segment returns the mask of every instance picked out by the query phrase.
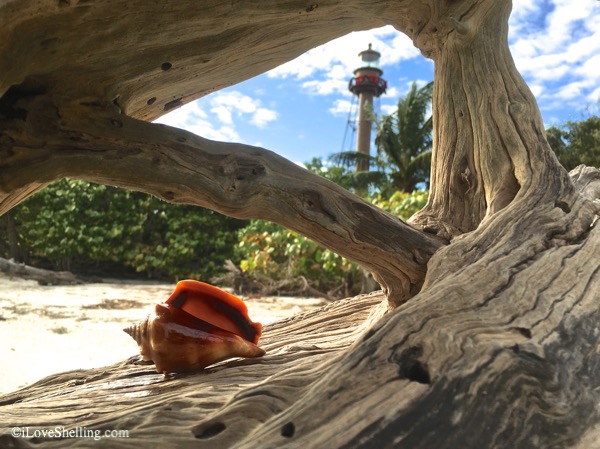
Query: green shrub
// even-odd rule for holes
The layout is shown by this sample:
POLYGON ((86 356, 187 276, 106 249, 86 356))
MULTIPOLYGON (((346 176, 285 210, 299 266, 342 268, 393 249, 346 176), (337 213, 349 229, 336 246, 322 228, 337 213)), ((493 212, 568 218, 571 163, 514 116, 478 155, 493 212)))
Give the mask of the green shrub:
POLYGON ((417 190, 411 193, 408 193, 397 191, 388 199, 384 198, 379 194, 370 200, 374 205, 404 220, 407 220, 426 205, 428 198, 428 191, 422 190, 417 190))
POLYGON ((225 260, 232 258, 237 241, 236 231, 246 223, 199 207, 169 204, 147 194, 73 180, 63 180, 53 184, 30 198, 17 207, 14 215, 21 244, 28 254, 29 259, 39 265, 48 262, 56 269, 81 271, 81 267, 111 263, 111 266, 130 268, 154 278, 166 278, 174 280, 187 277, 193 277, 207 280, 216 275, 222 273, 225 260))
POLYGON ((323 292, 327 292, 340 287, 350 288, 361 280, 358 267, 339 255, 323 248, 312 241, 292 231, 273 223, 254 219, 249 225, 238 232, 239 242, 237 257, 241 259, 240 268, 251 276, 259 278, 268 278, 275 281, 294 278, 302 276, 310 281, 311 286, 323 292))

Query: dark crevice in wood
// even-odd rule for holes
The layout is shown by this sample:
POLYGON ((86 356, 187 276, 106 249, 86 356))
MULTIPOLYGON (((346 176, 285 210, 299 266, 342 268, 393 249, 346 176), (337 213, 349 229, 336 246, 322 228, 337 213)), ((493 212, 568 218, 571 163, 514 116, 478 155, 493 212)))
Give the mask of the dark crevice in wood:
POLYGON ((183 105, 182 100, 182 98, 179 98, 172 100, 164 104, 164 111, 169 111, 183 105))
POLYGON ((31 78, 18 85, 14 85, 9 88, 0 99, 0 117, 9 120, 17 120, 26 121, 28 114, 28 110, 25 108, 20 106, 19 101, 42 95, 47 92, 47 87, 43 84, 31 78))
POLYGON ((512 329, 514 329, 518 332, 525 337, 529 339, 532 338, 532 334, 530 329, 521 327, 516 327, 512 329))
POLYGON ((566 202, 558 200, 558 201, 555 202, 555 206, 558 208, 560 208, 563 212, 568 213, 572 212, 570 207, 566 202))
POLYGON ((194 433, 195 438, 200 439, 210 439, 218 435, 222 432, 226 430, 227 426, 222 422, 215 422, 208 425, 203 426, 203 428, 195 430, 194 433))
POLYGON ((236 400, 246 399, 252 397, 266 397, 270 398, 286 403, 287 399, 283 397, 277 395, 272 391, 267 388, 263 388, 265 389, 260 389, 248 391, 245 391, 236 396, 236 400))
POLYGON ((282 426, 281 431, 281 435, 284 437, 288 438, 292 438, 295 434, 295 426, 293 422, 288 422, 282 426))
POLYGON ((398 365, 398 374, 400 379, 405 379, 427 385, 431 383, 430 375, 426 364, 419 359, 423 356, 423 349, 419 346, 414 346, 403 350, 399 356, 395 354, 391 356, 390 361, 398 365))

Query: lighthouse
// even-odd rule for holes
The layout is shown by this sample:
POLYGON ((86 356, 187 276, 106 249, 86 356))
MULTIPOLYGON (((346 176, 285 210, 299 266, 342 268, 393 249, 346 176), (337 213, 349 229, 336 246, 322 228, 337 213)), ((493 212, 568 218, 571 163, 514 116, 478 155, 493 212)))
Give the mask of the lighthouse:
MULTIPOLYGON (((357 135, 357 141, 356 150, 367 155, 370 155, 370 148, 372 124, 373 99, 386 92, 387 82, 382 78, 383 72, 379 67, 379 62, 381 54, 371 48, 371 44, 369 44, 368 49, 360 52, 359 56, 362 62, 361 66, 354 71, 354 76, 349 83, 349 89, 354 95, 358 96, 359 101, 358 108, 357 135)), ((359 161, 356 166, 356 171, 368 171, 369 167, 367 161, 359 161)))

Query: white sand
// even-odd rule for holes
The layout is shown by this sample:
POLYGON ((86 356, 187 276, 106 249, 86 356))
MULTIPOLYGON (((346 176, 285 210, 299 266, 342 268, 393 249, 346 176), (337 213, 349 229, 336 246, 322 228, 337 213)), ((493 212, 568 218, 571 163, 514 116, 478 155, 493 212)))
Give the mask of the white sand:
MULTIPOLYGON (((72 286, 40 286, 36 282, 7 277, 0 273, 0 359, 3 368, 0 372, 0 394, 21 388, 51 374, 76 369, 85 369, 104 366, 119 362, 137 353, 137 344, 121 329, 127 325, 143 319, 153 308, 156 303, 162 302, 173 292, 174 284, 163 284, 147 282, 135 282, 109 281, 101 283, 72 286)), ((269 297, 265 298, 245 298, 252 320, 265 324, 324 304, 324 300, 307 298, 269 297)))

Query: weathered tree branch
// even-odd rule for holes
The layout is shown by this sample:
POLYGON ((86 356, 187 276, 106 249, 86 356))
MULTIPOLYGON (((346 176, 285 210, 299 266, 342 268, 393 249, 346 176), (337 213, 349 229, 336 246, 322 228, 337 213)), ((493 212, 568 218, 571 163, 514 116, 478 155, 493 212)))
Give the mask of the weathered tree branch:
MULTIPOLYGON (((179 447, 319 447, 543 449, 588 448, 600 438, 599 332, 600 232, 598 228, 597 173, 581 169, 574 177, 581 194, 549 150, 536 102, 515 68, 507 46, 508 0, 331 1, 323 4, 289 1, 225 2, 170 2, 172 10, 159 14, 162 4, 140 0, 95 2, 4 1, 0 11, 13 20, 0 30, 0 63, 10 68, 1 80, 0 203, 5 210, 55 178, 71 176, 152 192, 166 199, 207 206, 240 217, 260 216, 287 225, 374 269, 396 303, 418 288, 430 255, 425 281, 417 296, 383 317, 376 295, 335 303, 321 310, 267 327, 263 338, 268 353, 263 359, 226 363, 202 373, 163 381, 152 369, 123 366, 55 377, 0 400, 2 426, 49 426, 65 422, 102 429, 128 428, 133 436, 127 441, 111 440, 114 447, 153 443, 162 438, 179 447), (416 224, 453 242, 437 250, 437 242, 267 151, 247 146, 211 142, 174 129, 146 124, 125 116, 148 119, 210 91, 251 76, 299 54, 303 50, 348 31, 391 22, 436 62, 434 104, 435 135, 431 198, 425 210, 414 218, 416 224), (152 25, 158 17, 165 21, 161 33, 152 25)), ((92 440, 43 441, 45 447, 92 446, 92 440)), ((38 443, 0 435, 0 444, 26 448, 38 443)))
POLYGON ((588 167, 583 165, 580 165, 572 170, 569 174, 574 184, 581 193, 587 198, 593 201, 596 201, 600 200, 600 172, 599 168, 588 167))
POLYGON ((102 98, 119 106, 124 114, 149 121, 195 99, 263 73, 286 62, 319 45, 350 32, 384 25, 390 9, 400 14, 412 1, 382 2, 333 0, 325 2, 274 0, 259 3, 240 0, 224 2, 220 0, 181 0, 169 2, 105 0, 101 2, 78 0, 5 0, 0 5, 0 65, 2 72, 0 79, 0 97, 12 86, 21 85, 28 76, 36 76, 60 92, 61 96, 75 98, 79 95, 102 98))
POLYGON ((10 155, 0 163, 3 174, 0 186, 0 212, 11 206, 34 186, 47 183, 62 177, 71 177, 148 192, 171 202, 200 205, 239 218, 260 218, 276 222, 305 235, 370 270, 384 289, 393 305, 399 304, 418 292, 425 276, 427 261, 441 245, 439 240, 413 228, 322 177, 317 176, 273 153, 256 147, 211 141, 182 130, 137 120, 120 114, 114 107, 102 105, 99 100, 81 100, 63 105, 54 103, 48 92, 30 97, 24 94, 6 110, 21 111, 26 117, 23 121, 15 111, 12 119, 0 121, 5 139, 11 142, 7 149, 10 155))
MULTIPOLYGON (((142 364, 139 355, 117 365, 98 370, 80 370, 49 377, 23 390, 0 397, 0 425, 4 429, 22 426, 46 428, 52 420, 51 426, 64 425, 68 430, 76 420, 77 426, 104 430, 124 429, 129 431, 129 438, 110 439, 111 448, 125 448, 151 446, 160 441, 172 447, 208 447, 212 449, 232 447, 214 441, 213 437, 225 429, 228 436, 237 435, 239 439, 254 426, 259 424, 272 415, 289 407, 298 397, 295 392, 300 393, 343 355, 342 351, 350 346, 364 331, 372 321, 372 309, 384 301, 383 295, 379 293, 334 302, 316 311, 306 313, 266 326, 260 344, 269 354, 268 358, 224 362, 200 373, 166 377, 157 373, 152 365, 142 364), (214 421, 210 429, 191 430, 199 423, 199 418, 205 418, 220 410, 234 395, 247 406, 255 403, 254 411, 235 423, 214 421), (94 410, 95 406, 108 407, 105 412, 97 414, 94 410), (260 404, 262 396, 270 398, 269 404, 260 404), (52 392, 57 387, 61 389, 60 399, 52 392), (246 396, 245 388, 257 389, 246 396), (115 420, 124 419, 124 425, 115 424, 115 420), (35 417, 43 410, 44 419, 35 417), (156 396, 154 389, 159 389, 162 393, 156 396)), ((45 448, 63 448, 71 444, 82 449, 98 442, 91 439, 17 439, 4 430, 0 434, 0 446, 8 448, 20 448, 42 443, 45 448)))

